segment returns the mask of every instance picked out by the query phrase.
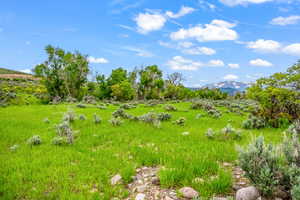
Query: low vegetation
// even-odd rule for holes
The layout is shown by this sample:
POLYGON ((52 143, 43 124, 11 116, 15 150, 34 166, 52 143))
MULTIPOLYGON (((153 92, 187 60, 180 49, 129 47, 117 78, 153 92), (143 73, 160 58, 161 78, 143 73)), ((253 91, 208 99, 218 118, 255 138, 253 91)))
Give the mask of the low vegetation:
POLYGON ((162 70, 156 65, 137 68, 130 72, 122 68, 113 69, 109 76, 98 74, 93 81, 88 80, 89 68, 87 56, 77 52, 68 52, 50 45, 46 47, 47 60, 33 69, 34 75, 31 79, 8 77, 0 77, 0 153, 0 199, 122 199, 130 196, 126 185, 131 182, 136 170, 148 166, 158 171, 160 187, 176 189, 187 186, 200 193, 201 198, 232 195, 234 180, 230 166, 235 169, 235 163, 241 167, 251 184, 255 186, 263 197, 270 198, 278 197, 278 193, 284 193, 287 199, 300 199, 300 145, 299 141, 300 125, 300 76, 300 61, 283 73, 277 73, 269 77, 257 80, 245 93, 231 96, 216 89, 207 89, 192 90, 183 86, 183 75, 177 72, 164 76, 162 70), (118 184, 111 184, 111 177, 116 177, 118 184), (237 152, 236 146, 240 146, 237 152))

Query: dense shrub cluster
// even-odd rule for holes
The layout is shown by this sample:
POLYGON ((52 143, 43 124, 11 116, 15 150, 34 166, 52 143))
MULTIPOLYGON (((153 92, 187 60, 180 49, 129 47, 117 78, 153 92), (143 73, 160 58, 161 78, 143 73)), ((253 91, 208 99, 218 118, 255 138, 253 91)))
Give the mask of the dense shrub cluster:
POLYGON ((243 120, 242 126, 243 128, 248 129, 257 129, 264 128, 266 125, 265 121, 262 119, 258 117, 256 117, 252 115, 250 115, 249 118, 244 121, 243 120))
POLYGON ((177 108, 175 106, 167 104, 167 105, 164 106, 164 109, 167 111, 177 111, 177 108))
POLYGON ((184 126, 186 122, 186 118, 182 117, 178 118, 177 120, 173 121, 173 123, 179 125, 180 126, 184 126))
POLYGON ((215 108, 213 104, 214 103, 211 103, 207 101, 201 101, 200 100, 192 102, 191 109, 202 109, 206 111, 213 110, 215 110, 215 108))
POLYGON ((172 115, 168 113, 159 113, 157 114, 158 120, 163 121, 167 121, 171 119, 172 115))
POLYGON ((6 78, 0 78, 0 106, 11 105, 26 105, 35 104, 48 103, 49 101, 47 92, 45 87, 41 84, 39 80, 35 80, 16 78, 12 79, 6 78))
POLYGON ((237 130, 230 125, 232 124, 226 124, 228 125, 219 131, 215 131, 211 128, 208 129, 205 134, 209 139, 212 139, 227 140, 229 139, 238 140, 242 138, 242 132, 239 130, 237 130))
POLYGON ((285 131, 290 134, 295 134, 300 135, 300 119, 295 121, 288 127, 289 128, 285 131))
POLYGON ((64 121, 62 122, 56 126, 57 133, 57 137, 54 138, 52 142, 54 143, 52 144, 59 144, 57 145, 64 144, 59 142, 64 142, 70 144, 72 144, 74 141, 74 132, 71 127, 69 122, 68 121, 64 121))
POLYGON ((246 97, 254 100, 258 101, 260 105, 259 109, 253 112, 253 114, 266 120, 267 123, 274 127, 279 127, 286 126, 287 123, 300 118, 300 75, 300 61, 283 73, 276 73, 271 76, 267 78, 262 78, 256 81, 254 85, 248 89, 246 97))
POLYGON ((114 126, 120 126, 123 122, 120 118, 116 118, 114 117, 110 119, 109 122, 114 126))
POLYGON ((33 136, 27 140, 27 144, 32 145, 38 145, 42 143, 41 137, 39 135, 35 135, 33 136))
POLYGON ((293 199, 298 200, 300 196, 299 190, 300 188, 300 147, 298 135, 294 134, 293 136, 286 136, 281 146, 274 147, 273 145, 269 144, 265 144, 263 136, 257 138, 245 149, 239 148, 239 162, 242 169, 246 172, 246 176, 260 191, 264 196, 271 197, 275 197, 276 195, 284 193, 287 197, 291 197, 293 199))

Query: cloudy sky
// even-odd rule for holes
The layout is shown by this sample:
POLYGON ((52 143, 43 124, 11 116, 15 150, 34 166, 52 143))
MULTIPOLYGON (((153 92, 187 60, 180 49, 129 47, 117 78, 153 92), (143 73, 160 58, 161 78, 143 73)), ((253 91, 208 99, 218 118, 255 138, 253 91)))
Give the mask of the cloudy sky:
POLYGON ((196 86, 226 80, 234 80, 248 82, 252 81, 259 77, 270 75, 275 72, 284 71, 300 58, 300 0, 172 0, 91 0, 87 1, 79 0, 45 0, 41 1, 33 0, 24 1, 12 0, 1 2, 0 13, 0 67, 26 71, 45 60, 46 56, 43 49, 48 43, 71 51, 78 50, 84 54, 89 55, 89 59, 92 70, 108 75, 115 67, 122 67, 131 70, 135 67, 157 64, 165 73, 182 72, 186 78, 185 85, 190 86, 196 86))

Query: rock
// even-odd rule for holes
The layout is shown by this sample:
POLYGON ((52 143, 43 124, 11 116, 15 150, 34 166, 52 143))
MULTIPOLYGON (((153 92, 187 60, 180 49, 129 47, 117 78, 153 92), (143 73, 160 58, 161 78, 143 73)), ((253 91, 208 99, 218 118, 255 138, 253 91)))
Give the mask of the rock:
POLYGON ((183 197, 191 199, 195 198, 199 196, 199 193, 192 188, 190 187, 184 187, 179 190, 179 191, 183 196, 183 197))
POLYGON ((259 191, 254 187, 252 186, 248 187, 246 187, 238 190, 236 194, 236 200, 255 200, 260 197, 259 191))
POLYGON ((151 180, 152 184, 157 185, 161 184, 160 183, 160 182, 159 178, 155 177, 154 176, 151 180))
POLYGON ((120 183, 122 179, 121 175, 119 174, 116 175, 111 178, 111 185, 115 185, 120 183))
POLYGON ((147 187, 146 185, 142 185, 137 187, 137 192, 141 193, 146 192, 144 191, 148 188, 147 187))
POLYGON ((168 196, 166 196, 164 200, 174 200, 174 199, 168 196))
POLYGON ((191 133, 187 132, 183 132, 182 135, 189 135, 191 133))
POLYGON ((227 200, 227 198, 225 197, 213 197, 212 200, 227 200))
POLYGON ((225 167, 231 167, 233 165, 230 163, 224 162, 223 165, 225 167))
POLYGON ((145 194, 141 193, 138 193, 135 198, 135 200, 144 200, 145 198, 145 194))

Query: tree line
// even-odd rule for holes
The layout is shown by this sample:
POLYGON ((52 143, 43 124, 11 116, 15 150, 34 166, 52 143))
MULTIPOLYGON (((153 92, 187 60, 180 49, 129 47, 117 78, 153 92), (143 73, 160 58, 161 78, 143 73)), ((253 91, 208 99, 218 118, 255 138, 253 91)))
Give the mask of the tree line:
POLYGON ((225 99, 228 95, 222 92, 218 89, 209 89, 207 88, 194 91, 183 86, 184 77, 181 73, 175 72, 166 76, 168 78, 164 79, 162 70, 156 65, 152 65, 135 69, 130 72, 121 67, 112 70, 111 74, 107 77, 102 74, 97 74, 94 81, 87 80, 90 72, 87 56, 82 54, 78 51, 74 52, 68 52, 62 49, 48 45, 45 49, 48 56, 47 60, 41 64, 37 65, 33 70, 35 76, 40 77, 48 92, 50 100, 58 97, 61 99, 65 99, 71 97, 80 100, 85 96, 93 96, 99 99, 111 99, 121 101, 126 101, 136 99, 148 100, 151 99, 185 99, 192 98, 225 99))

